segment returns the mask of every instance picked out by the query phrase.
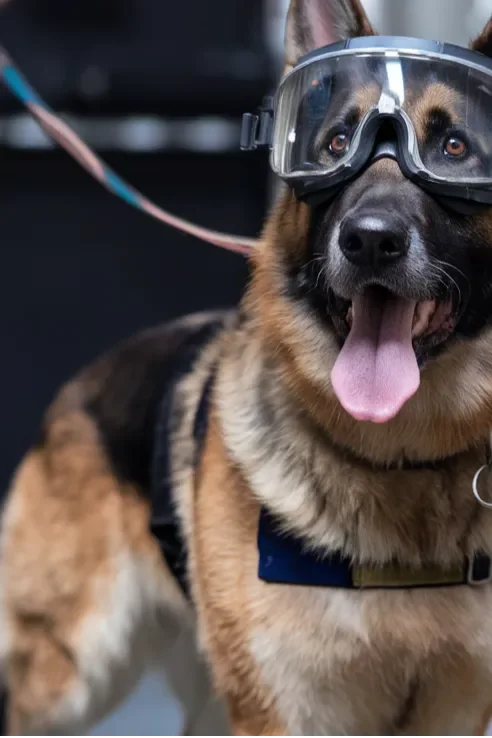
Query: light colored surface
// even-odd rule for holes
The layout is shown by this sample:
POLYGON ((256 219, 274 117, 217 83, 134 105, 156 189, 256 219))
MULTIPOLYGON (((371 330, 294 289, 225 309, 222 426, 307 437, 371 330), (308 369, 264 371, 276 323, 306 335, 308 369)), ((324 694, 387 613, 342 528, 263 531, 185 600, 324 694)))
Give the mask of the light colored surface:
POLYGON ((479 33, 492 13, 492 6, 489 0, 361 0, 374 23, 381 33, 410 35, 450 42, 462 45, 468 45, 469 41, 479 33))
MULTIPOLYGON (((149 674, 140 683, 132 695, 120 708, 94 728, 89 735, 96 736, 158 736, 185 735, 222 736, 228 735, 227 722, 223 706, 212 700, 208 701, 201 712, 196 717, 192 726, 187 726, 182 709, 163 678, 158 674, 149 674)), ((189 663, 191 669, 196 669, 196 662, 193 658, 189 663)), ((190 673, 190 681, 194 678, 190 673)))
POLYGON ((181 710, 164 681, 159 675, 150 675, 143 679, 134 693, 117 711, 101 723, 97 727, 90 735, 97 736, 111 736, 115 735, 134 736, 157 736, 180 735, 183 729, 183 715, 181 710))

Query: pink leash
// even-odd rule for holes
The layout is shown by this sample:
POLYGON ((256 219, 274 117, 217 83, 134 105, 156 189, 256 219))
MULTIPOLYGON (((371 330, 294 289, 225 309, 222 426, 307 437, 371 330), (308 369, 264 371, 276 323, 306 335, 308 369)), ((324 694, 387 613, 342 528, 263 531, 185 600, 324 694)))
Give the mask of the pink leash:
POLYGON ((258 243, 258 240, 220 232, 204 228, 174 215, 159 207, 127 183, 103 161, 94 152, 66 123, 49 108, 18 70, 4 50, 0 48, 0 79, 14 96, 23 104, 45 132, 73 157, 88 173, 109 191, 134 207, 143 211, 163 223, 215 246, 247 256, 258 243))

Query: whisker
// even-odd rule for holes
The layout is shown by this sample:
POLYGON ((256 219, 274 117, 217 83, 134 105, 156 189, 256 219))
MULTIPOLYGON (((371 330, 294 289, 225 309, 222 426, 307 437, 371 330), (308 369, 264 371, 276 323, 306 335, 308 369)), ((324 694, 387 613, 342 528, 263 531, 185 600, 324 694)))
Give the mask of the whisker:
POLYGON ((455 287, 459 297, 459 301, 462 302, 462 293, 458 283, 446 270, 441 264, 445 264, 445 262, 439 262, 437 263, 435 262, 431 264, 431 270, 438 279, 443 286, 449 286, 446 282, 451 282, 455 287), (437 275, 443 275, 444 279, 437 275))
POLYGON ((447 262, 441 260, 437 260, 437 263, 443 266, 443 267, 447 267, 454 270, 459 273, 458 274, 464 278, 467 283, 471 286, 471 284, 470 280, 463 271, 454 265, 447 262))

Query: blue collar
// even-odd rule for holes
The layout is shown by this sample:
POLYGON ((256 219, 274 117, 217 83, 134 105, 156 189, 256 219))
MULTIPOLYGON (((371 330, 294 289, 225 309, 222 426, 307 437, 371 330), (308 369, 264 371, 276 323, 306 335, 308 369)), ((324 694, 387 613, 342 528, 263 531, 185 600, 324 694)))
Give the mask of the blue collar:
POLYGON ((281 532, 273 517, 263 508, 260 515, 258 534, 259 566, 258 575, 261 580, 268 583, 353 589, 402 589, 418 587, 430 587, 485 584, 491 581, 492 563, 489 556, 479 553, 475 554, 470 560, 465 556, 461 565, 448 569, 438 566, 430 566, 415 570, 391 564, 378 567, 358 566, 339 552, 323 555, 307 547, 305 540, 290 533, 281 532))

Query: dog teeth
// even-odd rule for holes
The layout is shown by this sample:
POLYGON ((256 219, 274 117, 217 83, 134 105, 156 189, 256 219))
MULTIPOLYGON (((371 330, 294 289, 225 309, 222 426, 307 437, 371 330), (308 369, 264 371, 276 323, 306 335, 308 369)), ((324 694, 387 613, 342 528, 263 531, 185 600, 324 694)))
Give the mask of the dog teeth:
POLYGON ((353 306, 351 305, 349 309, 346 317, 346 321, 349 327, 351 328, 353 323, 353 306))
MULTIPOLYGON (((442 328, 444 329, 453 323, 452 318, 452 311, 453 309, 451 301, 439 303, 434 300, 420 301, 416 307, 413 320, 412 331, 412 339, 419 338, 425 335, 429 335, 436 332, 442 328)), ((346 322, 349 328, 352 328, 353 322, 353 305, 351 305, 348 310, 346 317, 346 322)))
POLYGON ((429 333, 434 333, 441 329, 447 329, 453 323, 452 318, 452 314, 453 310, 452 301, 448 300, 447 302, 441 303, 438 306, 430 322, 429 329, 429 333))
POLYGON ((437 309, 437 302, 432 300, 433 301, 423 301, 418 303, 415 311, 412 329, 412 338, 420 337, 422 335, 426 332, 437 309))

